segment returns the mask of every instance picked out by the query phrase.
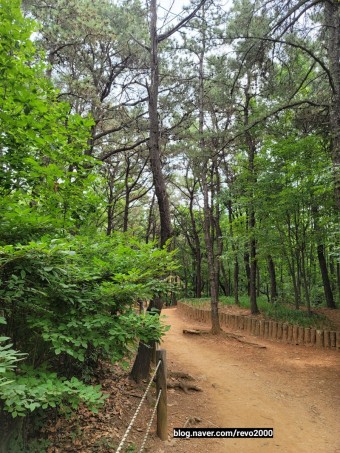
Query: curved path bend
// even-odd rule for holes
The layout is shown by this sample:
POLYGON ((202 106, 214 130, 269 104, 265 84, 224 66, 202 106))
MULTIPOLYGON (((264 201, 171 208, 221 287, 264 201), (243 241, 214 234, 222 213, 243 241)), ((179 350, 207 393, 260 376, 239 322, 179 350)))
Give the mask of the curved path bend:
POLYGON ((202 336, 183 334, 183 328, 208 328, 208 326, 184 319, 175 309, 165 309, 166 322, 172 326, 161 346, 167 350, 168 369, 187 372, 195 377, 203 392, 186 394, 169 390, 169 429, 171 433, 173 427, 183 427, 188 417, 197 417, 202 421, 190 426, 231 428, 238 427, 247 427, 274 428, 274 439, 208 439, 172 440, 162 445, 158 452, 202 452, 223 453, 244 452, 331 453, 340 452, 339 410, 340 406, 340 372, 339 353, 300 346, 284 345, 250 336, 242 338, 266 348, 261 348, 234 340, 226 337, 206 335, 202 336))

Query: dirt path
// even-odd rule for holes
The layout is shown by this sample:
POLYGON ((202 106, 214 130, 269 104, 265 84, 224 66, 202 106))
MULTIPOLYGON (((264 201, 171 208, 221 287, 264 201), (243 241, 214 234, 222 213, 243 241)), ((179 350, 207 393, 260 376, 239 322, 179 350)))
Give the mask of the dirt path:
POLYGON ((262 427, 274 428, 274 439, 228 439, 218 440, 196 439, 171 441, 158 445, 157 452, 193 452, 197 453, 204 452, 222 453, 243 452, 251 453, 264 452, 310 452, 327 453, 340 452, 339 427, 338 421, 340 402, 340 373, 339 354, 334 351, 327 351, 281 344, 251 337, 244 337, 248 340, 267 347, 262 349, 225 338, 208 336, 195 336, 183 335, 182 330, 189 327, 209 327, 181 318, 176 309, 169 309, 164 311, 171 328, 162 345, 167 351, 168 367, 172 370, 183 371, 195 376, 203 392, 186 394, 169 390, 169 431, 174 427, 183 427, 187 419, 194 416, 200 418, 201 422, 195 422, 190 426, 231 428, 236 427, 262 427))

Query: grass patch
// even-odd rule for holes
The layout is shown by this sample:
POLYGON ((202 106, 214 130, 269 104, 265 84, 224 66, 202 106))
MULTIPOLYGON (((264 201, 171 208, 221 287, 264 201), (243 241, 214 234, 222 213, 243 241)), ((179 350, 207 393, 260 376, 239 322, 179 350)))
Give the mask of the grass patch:
MULTIPOLYGON (((303 310, 297 310, 292 306, 281 303, 270 304, 265 296, 261 296, 256 300, 261 313, 266 319, 281 322, 285 322, 293 325, 297 325, 303 327, 309 327, 319 329, 333 329, 332 323, 326 316, 315 313, 309 314, 303 310)), ((219 298, 220 307, 228 305, 250 310, 249 296, 240 296, 240 303, 237 307, 234 303, 234 298, 223 296, 219 298)), ((210 308, 210 298, 202 298, 198 299, 183 299, 180 301, 199 308, 210 308)))

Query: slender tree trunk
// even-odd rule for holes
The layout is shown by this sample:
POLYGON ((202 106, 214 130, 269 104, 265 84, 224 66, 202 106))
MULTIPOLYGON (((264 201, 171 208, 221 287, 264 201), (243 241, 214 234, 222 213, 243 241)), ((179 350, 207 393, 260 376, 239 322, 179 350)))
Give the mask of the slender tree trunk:
MULTIPOLYGON (((249 297, 250 295, 250 256, 248 252, 245 252, 244 255, 244 262, 246 275, 247 281, 247 293, 249 297)), ((248 247, 248 244, 247 245, 248 247)))
POLYGON ((221 262, 220 265, 220 270, 221 276, 220 281, 220 285, 222 289, 225 296, 229 296, 230 294, 230 281, 228 276, 223 262, 221 262))
MULTIPOLYGON (((255 140, 249 129, 245 133, 245 137, 247 146, 249 179, 248 198, 249 207, 248 211, 249 243, 250 266, 249 281, 249 292, 251 313, 255 315, 259 313, 256 297, 256 286, 257 280, 256 276, 257 266, 256 237, 255 239, 255 226, 256 222, 255 215, 255 204, 254 193, 256 181, 255 159, 256 151, 256 145, 255 140)), ((251 98, 250 88, 251 86, 252 77, 248 72, 247 77, 247 85, 245 89, 244 123, 245 127, 249 125, 250 104, 251 98)))
POLYGON ((306 267, 305 246, 301 252, 301 267, 303 284, 305 295, 307 311, 310 315, 311 311, 310 294, 307 276, 306 267))
MULTIPOLYGON (((213 216, 213 221, 215 233, 216 249, 215 262, 216 269, 217 281, 220 282, 220 278, 222 267, 223 269, 222 274, 224 277, 226 276, 223 264, 221 261, 224 246, 222 238, 222 231, 220 223, 220 205, 219 201, 221 190, 221 183, 218 164, 215 158, 213 167, 212 176, 212 181, 214 181, 214 175, 216 180, 216 185, 215 183, 216 190, 211 195, 216 199, 215 204, 215 216, 213 216)), ((223 287, 226 288, 224 283, 223 287)), ((226 293, 225 289, 224 290, 225 294, 226 293)), ((226 278, 225 281, 227 283, 226 278)))
POLYGON ((125 204, 124 208, 123 227, 123 232, 127 232, 128 228, 129 209, 130 199, 130 195, 129 191, 126 191, 125 194, 125 204))
POLYGON ((234 263, 234 300, 236 305, 240 305, 239 296, 239 267, 238 258, 236 255, 234 263))
POLYGON ((153 180, 157 199, 160 217, 160 246, 164 246, 167 241, 172 235, 171 225, 170 208, 164 176, 162 171, 160 147, 159 143, 160 131, 159 127, 158 110, 159 76, 158 42, 157 27, 157 9, 156 0, 150 0, 150 29, 151 47, 150 58, 151 80, 149 88, 149 123, 150 135, 148 144, 149 148, 150 164, 153 176, 153 180))
POLYGON ((274 303, 277 298, 277 291, 276 278, 275 265, 273 259, 271 255, 269 255, 267 259, 268 265, 268 271, 270 279, 270 299, 271 303, 274 303))
POLYGON ((260 295, 261 281, 260 270, 258 265, 257 264, 256 271, 257 275, 256 276, 257 279, 256 294, 258 298, 260 295))
POLYGON ((207 257, 209 272, 210 295, 211 301, 211 313, 212 329, 212 333, 215 334, 219 333, 221 329, 220 329, 218 309, 218 276, 216 270, 216 266, 214 254, 213 244, 211 236, 211 223, 212 219, 211 208, 209 205, 208 194, 208 187, 206 179, 206 172, 202 177, 202 183, 204 203, 204 233, 207 253, 207 257))
POLYGON ((113 207, 114 198, 113 189, 111 181, 109 181, 109 188, 107 214, 107 228, 106 232, 108 236, 110 236, 113 230, 114 225, 113 224, 114 205, 113 207))
POLYGON ((319 265, 323 283, 324 293, 326 301, 327 308, 336 308, 332 290, 331 283, 329 277, 327 265, 325 255, 325 248, 324 244, 320 240, 321 234, 318 219, 318 207, 313 205, 312 211, 314 222, 314 230, 316 234, 317 246, 317 253, 319 265))
POLYGON ((294 249, 292 237, 291 217, 288 211, 286 214, 287 222, 288 238, 289 250, 289 254, 287 251, 287 258, 289 269, 291 275, 293 286, 294 291, 295 307, 298 311, 301 297, 300 288, 300 283, 299 258, 296 253, 294 249), (290 255, 290 260, 289 258, 290 255), (296 267, 295 265, 296 262, 296 267))
POLYGON ((201 251, 199 247, 197 250, 196 248, 196 257, 195 276, 195 297, 197 298, 201 298, 202 296, 202 272, 201 268, 202 260, 201 251))
POLYGON ((190 199, 189 210, 191 222, 193 233, 195 253, 195 297, 200 298, 202 289, 202 269, 201 271, 202 258, 201 245, 199 235, 197 229, 196 221, 193 208, 194 202, 194 189, 189 191, 190 195, 190 199))
POLYGON ((151 233, 152 233, 152 229, 154 222, 154 210, 155 198, 155 194, 153 194, 153 195, 149 209, 148 222, 146 232, 146 237, 145 239, 147 244, 149 242, 151 233))
POLYGON ((323 244, 319 244, 318 246, 317 244, 317 254, 323 283, 324 291, 326 302, 327 307, 330 308, 336 308, 336 307, 330 282, 326 260, 324 252, 325 248, 323 244))
MULTIPOLYGON (((249 285, 249 290, 251 313, 254 314, 258 314, 259 310, 257 306, 256 290, 257 272, 257 255, 256 250, 255 227, 255 210, 253 204, 254 200, 252 199, 250 203, 249 222, 250 246, 250 262, 249 285)), ((249 167, 253 175, 254 173, 254 166, 255 148, 253 144, 249 150, 249 167)))
POLYGON ((128 220, 129 214, 130 196, 129 180, 130 172, 130 160, 127 156, 126 161, 125 182, 125 204, 124 208, 123 225, 123 232, 126 232, 128 229, 128 220))
POLYGON ((200 146, 202 158, 204 159, 202 167, 202 173, 201 177, 202 181, 203 200, 204 206, 204 233, 207 255, 209 279, 210 286, 212 333, 216 334, 220 332, 219 316, 218 311, 218 275, 216 271, 216 258, 214 255, 214 245, 212 239, 213 213, 211 203, 209 205, 209 194, 207 176, 208 178, 208 164, 207 151, 204 138, 204 71, 205 43, 205 25, 204 6, 202 9, 202 19, 203 23, 202 30, 202 48, 199 57, 200 60, 199 65, 199 126, 200 146))
MULTIPOLYGON (((150 64, 151 80, 148 92, 149 124, 150 133, 148 145, 149 151, 150 164, 153 176, 153 181, 159 210, 160 222, 160 246, 163 247, 171 236, 170 206, 166 190, 165 182, 162 170, 159 141, 160 133, 159 129, 158 110, 159 76, 158 44, 157 25, 157 7, 156 0, 150 0, 150 64)), ((136 382, 147 377, 150 369, 151 353, 147 347, 140 342, 136 358, 130 375, 136 382)), ((148 309, 155 307, 161 310, 164 303, 158 298, 150 302, 148 309)))
POLYGON ((325 24, 327 28, 327 33, 328 37, 327 46, 329 64, 329 68, 332 80, 332 95, 330 107, 331 143, 331 152, 333 165, 334 181, 335 205, 338 211, 340 211, 340 2, 337 0, 328 0, 324 2, 325 14, 325 24))
MULTIPOLYGON (((232 200, 230 198, 228 201, 228 210, 229 228, 229 232, 232 243, 232 247, 234 266, 233 288, 234 296, 234 301, 236 305, 240 305, 239 298, 239 265, 237 251, 234 241, 233 226, 233 220, 234 220, 232 200)), ((248 275, 247 278, 248 280, 248 275)))

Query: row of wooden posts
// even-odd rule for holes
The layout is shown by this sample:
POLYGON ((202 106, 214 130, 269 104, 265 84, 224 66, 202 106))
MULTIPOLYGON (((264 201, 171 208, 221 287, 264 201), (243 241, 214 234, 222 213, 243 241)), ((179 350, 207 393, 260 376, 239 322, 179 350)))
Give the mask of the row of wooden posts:
MULTIPOLYGON (((220 324, 233 329, 244 330, 253 335, 260 337, 279 341, 285 343, 299 345, 303 345, 336 350, 340 350, 340 331, 322 330, 311 328, 306 328, 299 326, 286 323, 271 321, 249 316, 220 313, 220 324)), ((180 311, 191 319, 207 323, 211 321, 211 314, 210 310, 194 307, 188 304, 178 302, 177 306, 180 311)))

